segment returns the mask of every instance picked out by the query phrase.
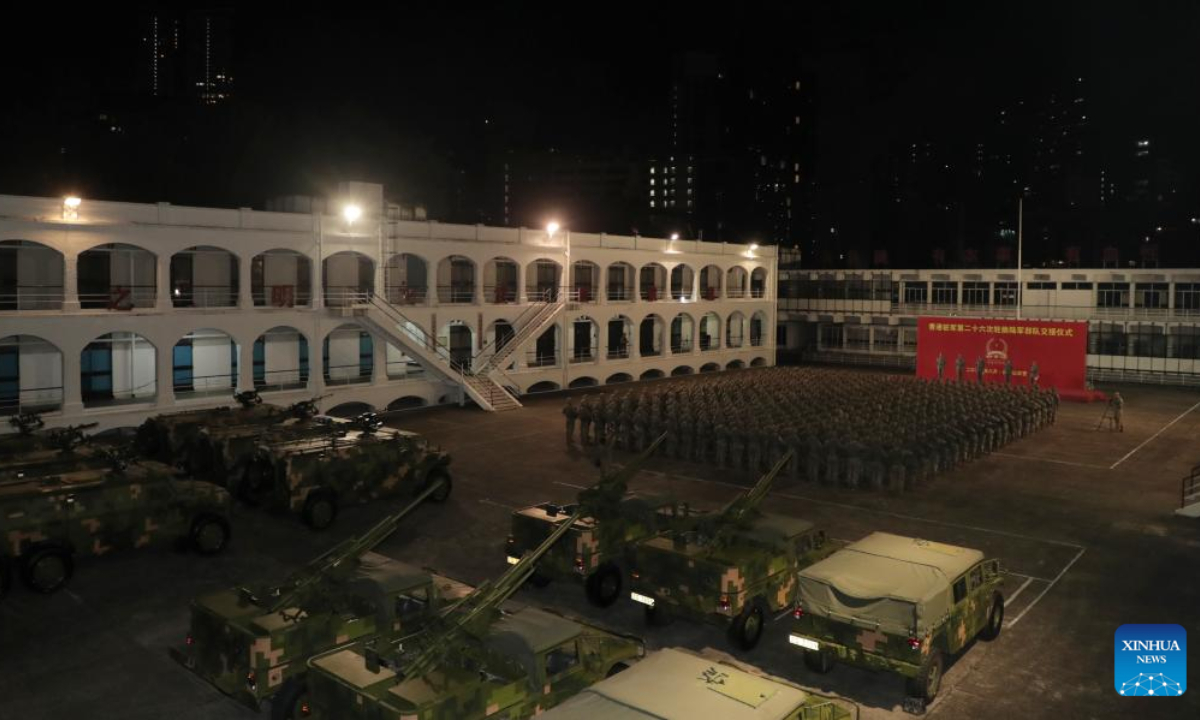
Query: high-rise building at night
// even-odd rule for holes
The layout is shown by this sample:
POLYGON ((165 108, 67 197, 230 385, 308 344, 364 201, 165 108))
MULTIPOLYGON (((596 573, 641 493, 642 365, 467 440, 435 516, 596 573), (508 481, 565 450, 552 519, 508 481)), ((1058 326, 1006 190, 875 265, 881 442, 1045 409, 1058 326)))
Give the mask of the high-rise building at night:
POLYGON ((156 98, 169 99, 193 99, 205 105, 218 105, 231 97, 233 81, 232 71, 233 51, 232 10, 216 9, 183 11, 167 8, 144 12, 141 22, 141 48, 139 63, 142 77, 141 86, 144 93, 156 98))

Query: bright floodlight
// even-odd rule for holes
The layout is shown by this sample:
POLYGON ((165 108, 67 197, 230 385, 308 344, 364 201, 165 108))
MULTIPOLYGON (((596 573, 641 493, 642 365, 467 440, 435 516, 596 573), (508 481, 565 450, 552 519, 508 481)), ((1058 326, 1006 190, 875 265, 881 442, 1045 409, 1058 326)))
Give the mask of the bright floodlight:
POLYGON ((345 220, 349 223, 353 223, 362 216, 362 210, 358 205, 352 204, 348 204, 344 206, 342 213, 345 220))
POLYGON ((560 228, 559 223, 553 221, 547 224, 547 231, 549 235, 553 236, 560 228))
POLYGON ((77 209, 81 204, 81 198, 74 196, 69 196, 64 199, 64 205, 69 208, 73 209, 77 209))
POLYGON ((677 233, 672 233, 670 237, 671 240, 674 241, 679 239, 679 234, 677 233))
POLYGON ((69 220, 73 220, 78 218, 78 209, 81 204, 81 198, 74 196, 67 196, 63 198, 62 213, 62 218, 69 220))
POLYGON ((752 243, 750 246, 750 250, 753 251, 757 250, 760 246, 756 243, 752 243))

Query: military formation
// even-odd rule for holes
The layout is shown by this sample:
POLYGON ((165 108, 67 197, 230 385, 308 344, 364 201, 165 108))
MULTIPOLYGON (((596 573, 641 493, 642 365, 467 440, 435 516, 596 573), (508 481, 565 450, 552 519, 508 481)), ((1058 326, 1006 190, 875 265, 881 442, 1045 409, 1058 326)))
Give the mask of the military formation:
POLYGON ((1054 423, 1058 402, 1057 391, 989 384, 926 381, 914 378, 803 368, 775 368, 673 381, 568 400, 564 409, 567 442, 638 452, 653 438, 666 432, 665 456, 759 474, 788 453, 792 454, 785 474, 791 479, 846 487, 900 492, 1054 423))

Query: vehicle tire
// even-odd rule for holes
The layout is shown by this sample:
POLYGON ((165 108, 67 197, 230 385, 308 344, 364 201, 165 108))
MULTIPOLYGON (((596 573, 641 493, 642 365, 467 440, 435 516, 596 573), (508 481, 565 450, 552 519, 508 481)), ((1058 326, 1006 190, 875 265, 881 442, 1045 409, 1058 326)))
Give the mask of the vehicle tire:
POLYGON ((306 684, 303 679, 294 677, 288 679, 280 690, 271 700, 271 720, 302 720, 311 714, 308 705, 306 684))
POLYGON ((190 546, 200 555, 211 556, 222 553, 228 545, 231 535, 230 525, 226 519, 218 515, 208 513, 204 513, 197 516, 193 521, 189 535, 190 546))
POLYGON ((338 509, 336 498, 333 493, 327 490, 317 490, 310 493, 306 499, 302 513, 303 520, 311 528, 317 531, 327 529, 337 517, 338 509))
POLYGON ((452 490, 452 481, 449 473, 440 468, 429 473, 427 477, 425 487, 429 487, 430 484, 440 481, 442 482, 442 486, 431 494, 428 499, 433 502, 440 503, 445 502, 451 494, 452 490))
POLYGON ((3 598, 11 590, 12 576, 12 564, 10 558, 4 555, 0 555, 0 598, 3 598))
POLYGON ((992 641, 999 637, 1003 626, 1005 610, 1004 603, 1004 599, 1001 593, 997 592, 993 594, 993 600, 989 610, 986 624, 979 634, 980 638, 986 641, 992 641))
POLYGON ((836 662, 836 657, 833 652, 826 650, 804 650, 804 662, 807 668, 813 672, 820 674, 827 674, 832 670, 836 662))
POLYGON ((64 587, 73 575, 74 565, 71 553, 64 548, 56 546, 43 546, 34 549, 23 557, 21 570, 23 583, 30 589, 43 594, 51 594, 64 587))
POLYGON ((927 702, 933 701, 940 689, 940 685, 942 680, 943 662, 942 654, 938 650, 933 650, 916 677, 907 679, 907 690, 909 695, 915 697, 923 699, 927 702))
POLYGON ((602 563, 598 569, 587 578, 585 586, 586 595, 590 603, 598 607, 609 607, 617 600, 621 593, 623 583, 621 571, 613 563, 602 563))
POLYGON ((760 601, 755 600, 745 607, 741 613, 735 617, 729 629, 729 637, 734 646, 744 651, 752 650, 758 643, 761 638, 764 627, 766 614, 760 601))
POLYGON ((617 662, 607 670, 605 677, 610 678, 619 673, 629 669, 629 665, 623 662, 617 662))

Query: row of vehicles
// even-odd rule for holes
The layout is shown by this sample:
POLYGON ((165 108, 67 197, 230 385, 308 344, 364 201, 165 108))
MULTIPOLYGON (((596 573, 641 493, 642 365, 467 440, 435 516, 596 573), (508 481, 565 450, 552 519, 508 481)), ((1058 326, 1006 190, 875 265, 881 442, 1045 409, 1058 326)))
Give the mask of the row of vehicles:
POLYGON ((377 416, 365 415, 348 421, 318 416, 313 399, 286 408, 263 404, 254 392, 237 395, 238 407, 188 411, 156 416, 139 427, 131 444, 118 438, 92 439, 86 433, 93 425, 44 430, 37 415, 20 415, 10 421, 16 431, 0 438, 0 596, 8 592, 18 577, 35 592, 52 593, 68 584, 77 559, 163 544, 176 544, 210 556, 224 551, 231 537, 230 511, 235 500, 270 510, 294 513, 313 529, 325 529, 334 522, 341 506, 418 493, 425 499, 442 502, 450 495, 449 455, 415 434, 383 427, 377 416))

